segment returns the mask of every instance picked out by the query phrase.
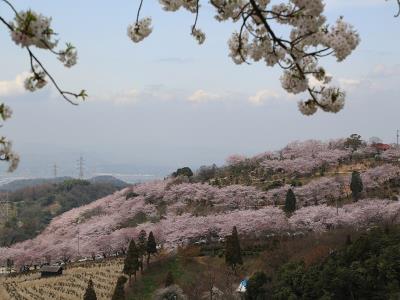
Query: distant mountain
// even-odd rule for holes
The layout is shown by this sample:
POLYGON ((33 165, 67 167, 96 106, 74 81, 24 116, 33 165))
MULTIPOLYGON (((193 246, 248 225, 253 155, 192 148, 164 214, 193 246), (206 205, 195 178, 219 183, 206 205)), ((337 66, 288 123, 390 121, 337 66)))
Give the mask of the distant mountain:
POLYGON ((120 187, 121 189, 128 186, 128 184, 124 181, 121 180, 113 176, 109 175, 100 175, 102 176, 97 176, 87 180, 92 183, 102 184, 100 183, 108 184, 112 184, 113 186, 120 187))
MULTIPOLYGON (((0 192, 4 191, 5 192, 11 192, 16 191, 20 189, 42 185, 47 184, 57 184, 62 183, 67 180, 71 180, 74 178, 67 176, 62 177, 52 178, 43 178, 21 179, 17 179, 2 185, 0 185, 0 192)), ((106 184, 110 184, 117 188, 121 189, 129 185, 125 182, 110 175, 103 175, 101 176, 97 176, 87 180, 92 183, 106 184)))
POLYGON ((20 179, 14 180, 10 182, 0 186, 0 191, 5 191, 12 192, 20 189, 46 184, 56 184, 61 183, 67 180, 72 179, 72 177, 69 177, 65 176, 67 177, 47 178, 40 178, 24 179, 20 179))

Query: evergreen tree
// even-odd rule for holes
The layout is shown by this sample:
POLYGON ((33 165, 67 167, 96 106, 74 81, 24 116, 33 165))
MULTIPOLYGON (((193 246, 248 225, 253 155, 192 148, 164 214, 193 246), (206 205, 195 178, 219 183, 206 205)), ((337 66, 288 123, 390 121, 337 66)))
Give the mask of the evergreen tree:
POLYGON ((241 253, 240 244, 239 240, 236 226, 234 226, 232 232, 232 234, 226 237, 225 246, 225 260, 227 264, 231 266, 234 271, 236 272, 236 266, 239 264, 243 264, 241 253))
POLYGON ((124 276, 120 276, 117 281, 117 283, 113 293, 112 300, 125 300, 125 297, 124 286, 127 280, 128 279, 124 276))
POLYGON ((147 235, 145 230, 141 230, 138 237, 138 244, 139 262, 141 271, 143 274, 143 259, 146 253, 147 244, 146 246, 147 239, 147 235))
POLYGON ((129 244, 128 251, 124 262, 123 273, 129 276, 129 283, 131 280, 132 273, 134 276, 136 282, 136 273, 139 269, 139 259, 138 250, 135 243, 133 239, 132 239, 129 244))
POLYGON ((358 134, 351 134, 350 137, 345 140, 344 145, 345 147, 351 149, 353 153, 354 152, 359 148, 362 146, 363 142, 360 135, 358 134))
POLYGON ((249 279, 248 284, 246 290, 246 300, 262 300, 267 299, 267 292, 266 285, 270 280, 264 272, 257 272, 249 279))
POLYGON ((355 171, 353 171, 352 174, 350 186, 352 193, 353 201, 356 202, 359 200, 361 193, 363 189, 363 185, 361 177, 359 172, 355 171))
POLYGON ((349 234, 347 234, 346 237, 345 245, 348 246, 352 244, 351 235, 349 234))
POLYGON ((287 213, 293 213, 296 209, 296 198, 294 193, 292 189, 289 189, 286 195, 284 210, 287 213))
POLYGON ((183 176, 192 177, 194 175, 192 171, 189 167, 184 167, 182 168, 178 168, 177 171, 173 172, 172 175, 174 177, 183 176))
POLYGON ((173 275, 171 271, 170 270, 167 274, 167 275, 165 279, 165 287, 166 287, 170 286, 174 284, 174 279, 173 275))
POLYGON ((88 285, 85 292, 83 300, 97 300, 97 297, 94 289, 93 282, 90 278, 88 285))
POLYGON ((147 256, 147 265, 149 265, 150 257, 152 254, 156 254, 157 252, 157 246, 152 230, 149 234, 147 242, 147 248, 146 246, 147 256))

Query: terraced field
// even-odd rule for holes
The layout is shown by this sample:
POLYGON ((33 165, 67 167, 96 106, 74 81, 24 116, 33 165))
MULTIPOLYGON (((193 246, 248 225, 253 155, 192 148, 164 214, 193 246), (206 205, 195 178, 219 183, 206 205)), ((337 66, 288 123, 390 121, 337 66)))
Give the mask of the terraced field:
POLYGON ((8 300, 71 300, 82 299, 89 279, 93 280, 96 293, 99 300, 107 300, 111 299, 117 278, 121 273, 123 262, 120 258, 115 260, 96 263, 88 263, 74 266, 67 268, 62 276, 50 278, 41 279, 39 273, 37 273, 10 278, 4 278, 0 279, 1 288, 0 289, 0 299, 8 300))

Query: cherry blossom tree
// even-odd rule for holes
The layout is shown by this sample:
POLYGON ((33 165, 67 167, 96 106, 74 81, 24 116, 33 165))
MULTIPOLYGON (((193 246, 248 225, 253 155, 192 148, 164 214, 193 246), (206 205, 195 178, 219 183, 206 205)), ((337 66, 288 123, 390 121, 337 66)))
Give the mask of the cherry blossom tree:
POLYGON ((351 158, 351 151, 344 149, 344 144, 343 140, 324 142, 313 140, 303 142, 294 142, 289 144, 284 148, 278 152, 262 156, 257 156, 258 160, 261 157, 261 166, 266 169, 275 172, 281 172, 290 175, 310 175, 321 169, 324 166, 337 166, 341 163, 351 158))
MULTIPOLYGON (((249 63, 249 59, 255 62, 263 61, 268 67, 277 65, 282 68, 281 85, 288 93, 297 94, 307 92, 308 99, 300 101, 298 105, 301 112, 306 115, 313 115, 319 107, 323 111, 335 113, 344 108, 345 92, 335 85, 330 85, 331 78, 323 67, 319 66, 319 61, 324 57, 333 56, 340 62, 346 59, 359 44, 360 38, 353 26, 345 22, 343 17, 338 18, 334 25, 329 26, 324 15, 324 4, 322 0, 307 1, 303 0, 292 0, 274 4, 269 0, 239 0, 235 1, 217 0, 211 0, 210 5, 216 10, 215 18, 219 21, 230 21, 240 24, 240 30, 233 33, 228 43, 230 51, 229 55, 236 64, 249 63), (286 31, 277 32, 273 28, 274 24, 283 25, 289 28, 287 36, 283 35, 286 31), (316 81, 317 85, 310 83, 316 81)), ((191 33, 200 45, 205 41, 205 35, 197 26, 201 5, 200 0, 159 0, 164 10, 174 12, 182 8, 196 15, 191 29, 191 33)), ((140 12, 144 1, 141 0, 135 22, 128 27, 128 35, 135 44, 148 36, 152 33, 151 21, 150 17, 140 18, 140 12)))
MULTIPOLYGON (((312 115, 319 109, 327 112, 336 113, 344 107, 346 93, 337 85, 332 83, 332 78, 324 68, 320 66, 320 61, 326 57, 334 57, 339 62, 345 60, 359 44, 360 38, 356 30, 340 16, 333 25, 329 25, 324 13, 324 0, 290 0, 274 3, 269 0, 210 0, 209 4, 215 11, 215 17, 219 22, 230 21, 239 25, 239 30, 234 32, 228 42, 229 54, 235 64, 263 61, 268 67, 279 66, 282 70, 281 85, 289 94, 305 94, 303 100, 298 102, 298 109, 305 115, 312 115)), ((57 50, 58 42, 55 38, 56 32, 51 26, 51 18, 29 9, 18 11, 10 0, 0 0, 14 15, 14 19, 10 21, 0 15, 0 21, 10 33, 13 42, 26 50, 30 63, 30 75, 25 81, 25 88, 30 91, 35 91, 44 87, 50 81, 62 97, 72 104, 76 104, 75 100, 87 97, 86 91, 72 92, 62 89, 58 83, 35 53, 35 48, 47 50, 56 56, 65 67, 69 68, 76 64, 78 55, 75 47, 67 42, 65 48, 57 50)), ((195 15, 193 24, 190 29, 191 34, 199 44, 203 44, 207 36, 198 26, 198 19, 203 3, 198 0, 159 0, 161 6, 167 11, 173 12, 184 9, 195 15)), ((153 30, 151 17, 140 18, 140 14, 144 1, 140 1, 135 21, 127 27, 127 34, 134 43, 140 42, 150 35, 153 30)), ((19 156, 12 151, 12 143, 5 137, 0 137, 0 160, 11 162, 8 170, 13 171, 19 163, 19 156)), ((3 103, 0 112, 2 121, 8 119, 13 111, 3 103)), ((400 0, 396 0, 398 4, 400 9, 400 0)))
MULTIPOLYGON (((42 62, 35 53, 35 49, 43 49, 55 55, 58 59, 65 67, 69 68, 75 65, 77 61, 77 50, 71 43, 67 43, 64 49, 57 50, 58 40, 55 39, 56 33, 51 26, 51 18, 45 16, 30 9, 26 10, 18 11, 9 0, 1 0, 0 4, 4 4, 14 14, 14 20, 8 21, 0 15, 0 24, 3 24, 10 33, 11 40, 18 46, 26 50, 29 60, 30 75, 26 78, 24 83, 25 89, 33 92, 42 88, 50 81, 65 100, 75 105, 78 104, 72 99, 85 99, 87 96, 85 89, 77 93, 63 90, 42 62)), ((19 157, 12 149, 12 143, 5 136, 0 136, 0 160, 9 162, 9 172, 14 171, 19 163, 19 157)), ((0 116, 3 122, 12 116, 12 109, 3 103, 0 103, 0 116)))

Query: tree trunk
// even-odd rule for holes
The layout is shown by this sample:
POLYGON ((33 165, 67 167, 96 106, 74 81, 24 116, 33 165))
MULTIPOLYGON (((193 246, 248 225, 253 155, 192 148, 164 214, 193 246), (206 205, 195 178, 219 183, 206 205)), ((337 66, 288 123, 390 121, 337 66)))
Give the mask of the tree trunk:
POLYGON ((147 260, 147 268, 149 265, 150 257, 150 253, 148 253, 147 260))

